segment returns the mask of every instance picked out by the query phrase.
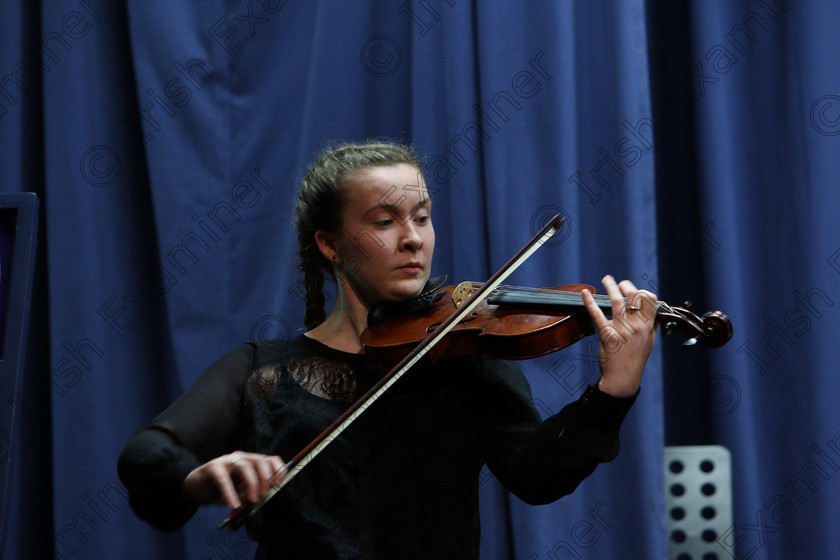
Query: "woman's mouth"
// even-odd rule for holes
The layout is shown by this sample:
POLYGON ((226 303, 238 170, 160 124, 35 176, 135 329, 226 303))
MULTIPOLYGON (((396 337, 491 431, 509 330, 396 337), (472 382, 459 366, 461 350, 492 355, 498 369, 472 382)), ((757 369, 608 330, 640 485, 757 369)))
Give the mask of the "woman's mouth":
POLYGON ((397 269, 410 274, 417 274, 423 271, 422 265, 418 262, 411 262, 399 267, 397 269))

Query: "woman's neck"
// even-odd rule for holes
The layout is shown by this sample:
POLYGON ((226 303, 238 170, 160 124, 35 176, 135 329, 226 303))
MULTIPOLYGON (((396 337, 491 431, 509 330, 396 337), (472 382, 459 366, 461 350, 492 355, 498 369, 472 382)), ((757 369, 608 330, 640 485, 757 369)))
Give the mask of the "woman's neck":
POLYGON ((325 321, 313 329, 304 334, 336 350, 360 354, 363 350, 360 340, 361 334, 367 327, 367 318, 370 307, 360 299, 353 289, 346 289, 347 283, 338 281, 339 286, 335 305, 332 311, 325 321))

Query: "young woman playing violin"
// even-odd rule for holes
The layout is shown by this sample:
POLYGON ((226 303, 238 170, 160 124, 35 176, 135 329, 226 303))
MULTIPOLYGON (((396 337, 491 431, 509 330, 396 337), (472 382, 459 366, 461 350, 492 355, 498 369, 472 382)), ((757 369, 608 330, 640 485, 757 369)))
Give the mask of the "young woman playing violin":
MULTIPOLYGON (((534 408, 528 383, 513 363, 467 355, 415 366, 247 522, 249 535, 259 543, 257 558, 379 558, 466 559, 479 557, 478 488, 480 471, 485 463, 504 486, 527 503, 545 504, 569 493, 601 463, 617 457, 619 427, 638 393, 642 374, 654 342, 655 296, 607 276, 603 280, 616 320, 607 319, 586 290, 581 295, 597 330, 618 333, 625 341, 618 349, 601 347, 601 380, 554 416, 543 421, 534 408)), ((430 200, 419 165, 409 148, 392 144, 366 143, 341 146, 322 154, 304 178, 296 209, 300 264, 306 290, 305 333, 291 340, 253 341, 219 358, 175 403, 130 438, 120 458, 119 471, 137 514, 157 528, 172 530, 187 522, 201 504, 225 504, 233 509, 260 501, 283 473, 283 462, 298 453, 384 373, 364 352, 359 340, 371 309, 384 302, 405 300, 420 294, 429 279, 435 242, 430 200), (328 317, 324 310, 324 272, 337 281, 337 301, 328 317)))

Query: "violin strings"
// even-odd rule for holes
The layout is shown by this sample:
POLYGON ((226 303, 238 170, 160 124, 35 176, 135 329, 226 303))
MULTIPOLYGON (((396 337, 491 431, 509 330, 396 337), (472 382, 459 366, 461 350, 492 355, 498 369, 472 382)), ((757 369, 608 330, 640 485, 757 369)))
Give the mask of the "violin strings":
MULTIPOLYGON (((523 287, 507 285, 501 285, 496 289, 491 297, 497 295, 509 298, 509 302, 563 305, 575 307, 580 307, 584 305, 579 291, 566 291, 549 288, 523 287), (527 301, 517 300, 516 295, 527 295, 527 301)), ((610 309, 613 304, 607 294, 592 294, 594 300, 599 307, 610 309)), ((673 311, 669 305, 662 301, 657 301, 657 310, 664 309, 673 311)), ((625 304, 628 301, 624 297, 625 304)))

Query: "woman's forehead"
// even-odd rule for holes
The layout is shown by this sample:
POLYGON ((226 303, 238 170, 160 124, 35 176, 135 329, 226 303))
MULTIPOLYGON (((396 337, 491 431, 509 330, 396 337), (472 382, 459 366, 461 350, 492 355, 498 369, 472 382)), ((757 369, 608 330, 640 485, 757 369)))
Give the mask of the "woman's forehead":
POLYGON ((421 171, 412 165, 408 164, 400 164, 395 166, 366 168, 360 171, 347 180, 345 184, 349 202, 363 203, 368 206, 372 203, 387 206, 399 205, 400 201, 410 200, 412 205, 429 201, 429 196, 421 171))

